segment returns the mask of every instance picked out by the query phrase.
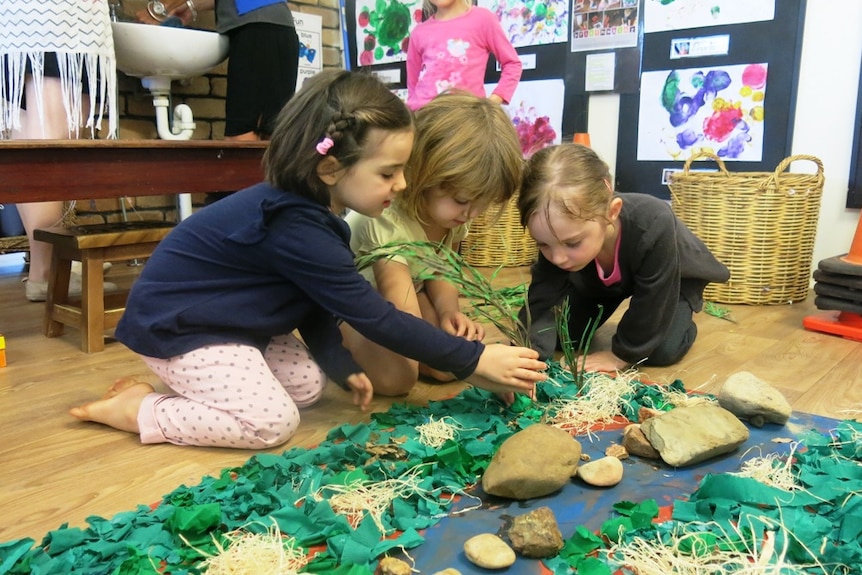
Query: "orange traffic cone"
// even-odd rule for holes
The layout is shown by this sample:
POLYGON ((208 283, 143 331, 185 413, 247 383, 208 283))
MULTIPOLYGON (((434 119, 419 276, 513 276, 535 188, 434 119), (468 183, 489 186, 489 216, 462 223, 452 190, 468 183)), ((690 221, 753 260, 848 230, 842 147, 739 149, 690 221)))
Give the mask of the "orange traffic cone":
POLYGON ((819 309, 832 310, 803 318, 803 325, 806 329, 838 335, 857 341, 862 341, 862 276, 862 218, 860 218, 849 253, 825 259, 818 263, 818 270, 814 272, 816 297, 815 304, 819 309))
POLYGON ((575 133, 573 137, 573 143, 583 145, 589 147, 590 145, 590 137, 589 133, 575 133))
MULTIPOLYGON (((856 229, 849 253, 840 258, 845 262, 856 265, 862 266, 862 217, 861 217, 856 229)), ((862 275, 861 271, 859 275, 862 275)))

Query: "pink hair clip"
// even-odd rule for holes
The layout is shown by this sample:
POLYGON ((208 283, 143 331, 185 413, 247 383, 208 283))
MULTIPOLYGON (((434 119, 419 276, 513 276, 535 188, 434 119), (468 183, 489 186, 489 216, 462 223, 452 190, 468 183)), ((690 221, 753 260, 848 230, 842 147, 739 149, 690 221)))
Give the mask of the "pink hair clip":
POLYGON ((333 147, 334 143, 332 139, 328 136, 325 136, 316 146, 316 151, 321 155, 327 155, 328 151, 333 147))

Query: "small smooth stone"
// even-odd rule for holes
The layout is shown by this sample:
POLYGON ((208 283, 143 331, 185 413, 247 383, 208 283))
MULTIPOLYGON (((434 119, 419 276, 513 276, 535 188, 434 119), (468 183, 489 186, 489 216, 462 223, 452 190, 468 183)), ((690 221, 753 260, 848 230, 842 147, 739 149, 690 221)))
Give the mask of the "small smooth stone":
POLYGON ((616 485, 623 479, 623 466, 618 458, 611 456, 606 456, 582 465, 578 468, 577 475, 585 482, 590 485, 602 487, 608 487, 616 485))
POLYGON ((516 555, 513 549, 498 536, 490 533, 483 533, 475 536, 467 540, 464 545, 464 551, 467 559, 477 566, 489 569, 501 569, 509 567, 516 561, 516 555))

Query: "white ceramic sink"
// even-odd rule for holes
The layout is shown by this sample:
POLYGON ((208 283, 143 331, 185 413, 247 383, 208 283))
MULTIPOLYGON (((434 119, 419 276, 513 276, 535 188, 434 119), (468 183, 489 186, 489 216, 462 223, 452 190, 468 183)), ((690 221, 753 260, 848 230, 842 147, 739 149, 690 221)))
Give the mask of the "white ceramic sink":
POLYGON ((228 38, 215 32, 200 30, 124 22, 112 22, 113 34, 118 69, 130 76, 142 78, 158 78, 166 80, 183 79, 202 75, 226 59, 228 51, 228 38))

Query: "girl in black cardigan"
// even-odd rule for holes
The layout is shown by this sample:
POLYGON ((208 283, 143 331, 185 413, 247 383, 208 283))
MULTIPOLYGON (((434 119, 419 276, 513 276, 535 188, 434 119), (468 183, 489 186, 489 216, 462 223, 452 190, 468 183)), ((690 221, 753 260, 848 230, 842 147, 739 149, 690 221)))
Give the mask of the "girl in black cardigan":
POLYGON ((708 282, 727 282, 729 270, 712 255, 707 247, 675 216, 666 202, 645 194, 613 194, 608 167, 591 148, 576 144, 564 144, 543 149, 531 156, 523 179, 518 205, 522 222, 537 241, 541 253, 533 267, 527 303, 521 314, 522 321, 531 320, 530 341, 542 358, 550 358, 558 347, 554 309, 568 297, 570 309, 568 330, 571 338, 580 338, 590 320, 602 324, 626 298, 630 305, 619 322, 609 350, 589 350, 584 366, 585 371, 618 371, 637 363, 662 366, 676 363, 688 352, 698 332, 692 315, 703 308, 702 292, 708 282))

